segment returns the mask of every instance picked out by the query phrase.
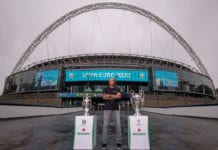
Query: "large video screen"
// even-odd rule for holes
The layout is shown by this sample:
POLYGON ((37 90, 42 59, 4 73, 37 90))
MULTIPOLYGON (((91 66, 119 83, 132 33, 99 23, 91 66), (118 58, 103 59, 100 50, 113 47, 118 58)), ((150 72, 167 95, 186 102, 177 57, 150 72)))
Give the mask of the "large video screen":
POLYGON ((161 70, 155 70, 156 84, 157 87, 178 87, 178 76, 176 72, 167 71, 161 70))
POLYGON ((89 70, 83 69, 85 70, 66 70, 66 72, 65 81, 68 82, 87 81, 106 81, 111 78, 115 78, 118 81, 123 81, 142 82, 148 82, 148 70, 120 70, 116 69, 114 70, 110 69, 106 70, 89 70))
POLYGON ((37 88, 40 84, 40 87, 51 86, 56 86, 58 82, 59 70, 45 70, 47 71, 43 71, 37 72, 36 77, 36 86, 37 88))

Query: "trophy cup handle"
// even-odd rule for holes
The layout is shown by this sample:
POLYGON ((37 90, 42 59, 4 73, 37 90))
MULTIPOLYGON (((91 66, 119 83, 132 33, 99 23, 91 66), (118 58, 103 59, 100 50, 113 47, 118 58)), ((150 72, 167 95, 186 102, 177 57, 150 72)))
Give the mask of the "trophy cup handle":
POLYGON ((130 102, 134 111, 136 111, 135 106, 135 102, 134 104, 133 98, 132 98, 135 93, 135 91, 134 90, 130 90, 130 102))
POLYGON ((143 108, 144 103, 145 95, 143 90, 139 90, 139 93, 142 98, 140 105, 141 104, 139 107, 141 111, 142 106, 143 108))
POLYGON ((135 91, 134 90, 130 90, 130 94, 132 97, 135 93, 135 91))

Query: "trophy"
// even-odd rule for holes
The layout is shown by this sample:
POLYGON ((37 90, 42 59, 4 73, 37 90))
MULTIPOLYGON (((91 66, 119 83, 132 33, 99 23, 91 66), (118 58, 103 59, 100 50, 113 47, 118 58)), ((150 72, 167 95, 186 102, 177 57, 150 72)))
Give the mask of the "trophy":
POLYGON ((96 148, 96 144, 97 126, 97 116, 95 115, 90 115, 89 112, 91 108, 91 96, 87 93, 83 96, 82 106, 84 114, 75 116, 74 129, 74 136, 73 134, 74 140, 73 145, 73 149, 78 150, 91 150, 96 148))
POLYGON ((135 91, 133 90, 131 91, 130 92, 130 101, 133 108, 135 112, 134 116, 135 115, 137 116, 141 115, 140 112, 141 109, 144 103, 144 93, 141 89, 139 92, 140 93, 135 93, 135 91))
POLYGON ((143 91, 140 91, 137 93, 136 94, 134 90, 130 91, 130 101, 135 112, 134 115, 132 115, 128 116, 128 145, 130 150, 150 150, 149 130, 149 121, 148 116, 144 115, 141 114, 140 111, 141 110, 144 103, 145 95, 143 91))
POLYGON ((85 116, 91 115, 89 113, 91 106, 91 96, 88 95, 90 94, 86 94, 83 98, 82 107, 83 107, 84 115, 85 116))

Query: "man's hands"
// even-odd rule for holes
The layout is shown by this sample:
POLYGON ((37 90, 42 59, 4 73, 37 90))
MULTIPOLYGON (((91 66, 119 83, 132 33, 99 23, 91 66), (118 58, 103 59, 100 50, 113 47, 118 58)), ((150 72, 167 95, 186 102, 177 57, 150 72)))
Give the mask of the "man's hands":
POLYGON ((106 100, 110 100, 110 96, 112 95, 104 93, 103 95, 103 99, 106 100))
POLYGON ((106 98, 111 98, 111 94, 106 94, 106 98))
POLYGON ((121 99, 121 93, 119 92, 115 95, 113 95, 104 93, 103 95, 103 99, 106 100, 120 99, 121 99))

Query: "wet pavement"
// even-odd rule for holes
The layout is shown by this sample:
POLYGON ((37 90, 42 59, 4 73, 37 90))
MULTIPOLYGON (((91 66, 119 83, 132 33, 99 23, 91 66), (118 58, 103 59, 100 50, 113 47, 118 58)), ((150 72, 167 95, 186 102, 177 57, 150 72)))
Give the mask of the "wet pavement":
MULTIPOLYGON (((0 123, 0 150, 31 150, 51 150, 68 150, 72 149, 72 136, 73 128, 74 116, 82 113, 71 113, 73 114, 61 115, 57 116, 39 117, 29 118, 23 119, 1 120, 0 123)), ((218 150, 218 120, 212 119, 191 118, 187 117, 180 117, 163 115, 148 113, 143 113, 150 116, 150 121, 151 145, 152 150, 218 150)), ((123 149, 127 149, 127 115, 133 112, 122 111, 121 119, 122 129, 123 145, 123 149)), ((101 147, 100 143, 103 123, 102 118, 103 111, 94 111, 93 114, 97 115, 98 119, 98 129, 97 150, 101 147)), ((109 138, 108 142, 109 148, 111 150, 115 149, 114 143, 115 145, 113 129, 112 127, 109 133, 109 138)))

